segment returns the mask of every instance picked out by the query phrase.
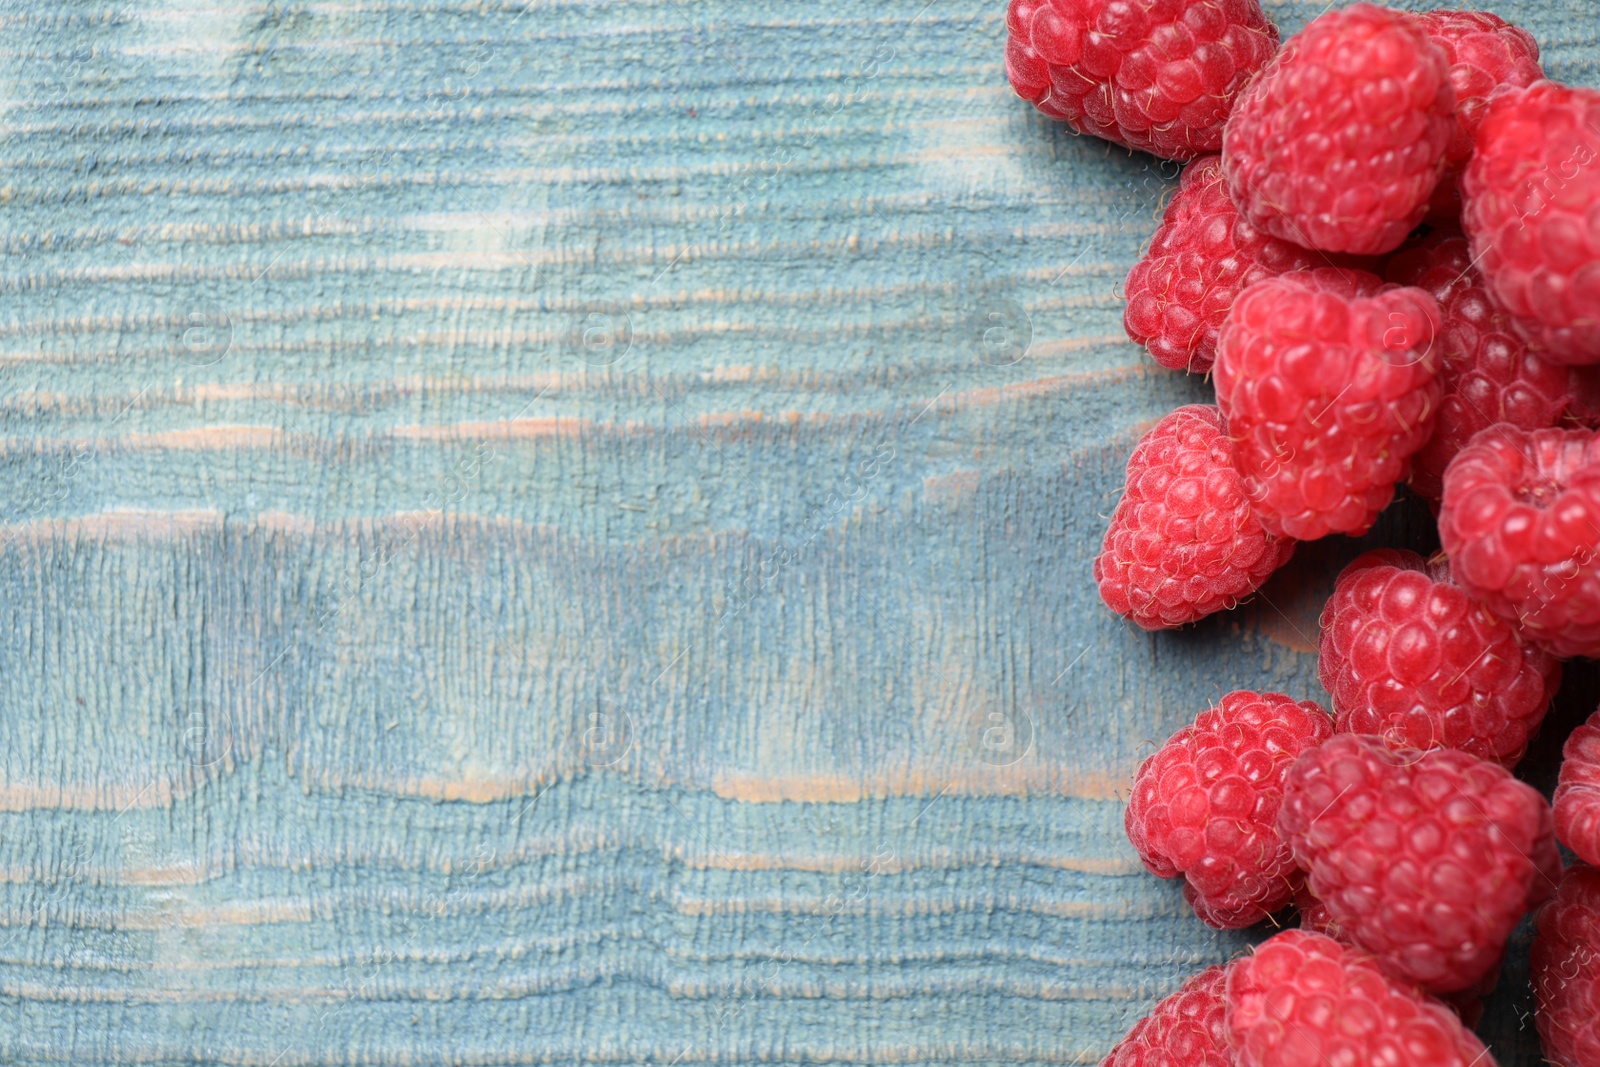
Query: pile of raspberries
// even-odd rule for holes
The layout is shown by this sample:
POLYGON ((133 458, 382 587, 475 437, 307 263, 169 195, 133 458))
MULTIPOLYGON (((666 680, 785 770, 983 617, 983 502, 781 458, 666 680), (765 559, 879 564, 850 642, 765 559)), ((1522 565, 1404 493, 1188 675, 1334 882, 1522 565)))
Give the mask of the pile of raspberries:
POLYGON ((1248 599, 1305 539, 1366 533, 1403 482, 1437 514, 1440 554, 1371 550, 1344 569, 1321 617, 1319 673, 1333 708, 1271 692, 1231 691, 1139 766, 1126 813, 1127 835, 1152 874, 1184 880, 1183 895, 1203 923, 1236 929, 1296 910, 1300 920, 1238 959, 1195 975, 1139 1022, 1103 1062, 1112 1067, 1411 1067, 1487 1067, 1494 1062, 1472 1031, 1516 925, 1538 908, 1531 969, 1544 1056, 1559 1067, 1600 1067, 1600 711, 1568 739, 1554 804, 1512 775, 1558 688, 1563 657, 1600 657, 1600 92, 1546 80, 1533 36, 1485 11, 1402 12, 1362 3, 1324 13, 1283 44, 1256 0, 1010 0, 1005 68, 1018 95, 1083 133, 1188 164, 1147 252, 1127 276, 1125 330, 1166 368, 1211 376, 1217 401, 1173 410, 1138 441, 1093 574, 1106 605, 1146 630, 1180 627, 1248 599), (1578 859, 1564 870, 1558 840, 1578 859))

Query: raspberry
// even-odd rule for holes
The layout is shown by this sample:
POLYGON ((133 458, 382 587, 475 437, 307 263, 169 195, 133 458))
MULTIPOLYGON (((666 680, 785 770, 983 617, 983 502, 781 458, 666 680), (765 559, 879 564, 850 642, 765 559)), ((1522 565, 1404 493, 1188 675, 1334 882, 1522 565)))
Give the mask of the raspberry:
POLYGON ((1407 459, 1430 437, 1440 387, 1435 376, 1434 341, 1440 314, 1433 297, 1415 288, 1383 287, 1378 277, 1359 271, 1322 268, 1278 276, 1255 283, 1240 296, 1221 329, 1214 374, 1217 396, 1235 444, 1235 463, 1263 527, 1272 533, 1307 541, 1335 532, 1364 533, 1393 496, 1394 485, 1405 476, 1407 459))
POLYGON ((1558 785, 1554 795, 1554 820, 1558 839, 1587 864, 1600 863, 1600 710, 1570 734, 1563 746, 1558 785))
POLYGON ((1223 184, 1219 157, 1214 155, 1195 160, 1187 169, 1145 256, 1130 271, 1126 284, 1125 328, 1130 338, 1145 345, 1156 361, 1169 368, 1203 374, 1212 367, 1219 328, 1239 293, 1252 282, 1289 271, 1308 269, 1321 262, 1316 254, 1261 232, 1239 216, 1223 184))
POLYGON ((1592 1067, 1600 1062, 1600 872, 1582 863, 1566 870, 1555 898, 1541 909, 1536 919, 1537 933, 1531 950, 1530 975, 1536 998, 1536 1021, 1546 1060, 1558 1067, 1592 1067))
POLYGON ((1440 537, 1457 583, 1521 629, 1522 634, 1561 657, 1600 655, 1600 498, 1600 442, 1593 431, 1552 429, 1526 431, 1502 424, 1479 433, 1456 457, 1446 472, 1439 521, 1440 537))
POLYGON ((1368 254, 1390 251, 1421 221, 1444 166, 1445 153, 1456 125, 1446 56, 1406 15, 1366 3, 1322 14, 1289 41, 1239 99, 1223 135, 1223 163, 1231 195, 1244 216, 1264 231, 1311 248, 1368 254))
POLYGON ((1600 91, 1540 81, 1527 88, 1506 90, 1490 101, 1475 138, 1476 151, 1464 172, 1462 221, 1490 293, 1516 320, 1520 329, 1554 361, 1577 365, 1600 361, 1600 213, 1593 208, 1600 199, 1600 91))
POLYGON ((1011 0, 1007 13, 1006 73, 1015 91, 1047 116, 1066 121, 1079 131, 1171 159, 1185 160, 1220 149, 1223 124, 1239 91, 1277 49, 1278 33, 1256 0, 1011 0))
POLYGON ((1286 930, 1265 941, 1230 967, 1227 982, 1230 1032, 1239 1067, 1347 1067, 1382 1064, 1386 1067, 1492 1067, 1494 1061, 1482 1045, 1450 1010, 1384 974, 1367 955, 1323 935, 1302 930, 1286 930))
POLYGON ((1352 944, 1374 955, 1384 971, 1436 993, 1472 989, 1498 966, 1507 939, 1522 915, 1552 889, 1561 866, 1544 797, 1501 767, 1456 750, 1392 750, 1374 738, 1341 733, 1298 758, 1287 776, 1278 824, 1298 863, 1307 871, 1309 891, 1326 904, 1327 920, 1352 944))
POLYGON ((1524 87, 1544 77, 1534 36, 1488 12, 1439 10, 1412 15, 1414 23, 1444 52, 1449 66, 1449 79, 1455 94, 1455 129, 1445 156, 1446 170, 1434 194, 1429 211, 1429 219, 1454 225, 1460 214, 1459 175, 1473 152, 1474 138, 1491 93, 1502 85, 1524 87))
POLYGON ((1232 447, 1219 411, 1213 405, 1188 405, 1168 414, 1140 440, 1127 464, 1126 489, 1114 513, 1093 572, 1105 604, 1147 630, 1177 627, 1229 607, 1253 593, 1293 553, 1293 540, 1268 536, 1252 513, 1231 463, 1232 447))
POLYGON ((1158 1003, 1147 1016, 1141 1019, 1101 1062, 1100 1067, 1232 1067, 1233 1056, 1229 1048, 1225 998, 1227 967, 1213 966, 1191 977, 1175 992, 1158 1003))
POLYGON ((1449 462, 1474 434, 1495 422, 1507 422, 1529 430, 1557 425, 1573 393, 1570 369, 1551 363, 1528 350, 1506 315, 1493 305, 1472 262, 1467 240, 1454 230, 1439 230, 1397 252, 1387 263, 1386 278, 1391 283, 1415 286, 1429 292, 1441 306, 1440 352, 1442 393, 1433 435, 1413 459, 1410 485, 1425 497, 1437 501, 1442 491, 1443 473, 1449 462))
POLYGON ((1520 641, 1516 630, 1452 583, 1446 564, 1430 566, 1416 553, 1378 549, 1364 554, 1344 569, 1323 612, 1319 660, 1319 678, 1332 696, 1337 731, 1379 736, 1392 746, 1422 749, 1447 746, 1510 767, 1520 760, 1560 684, 1561 663, 1548 653, 1520 641))
POLYGON ((1297 755, 1324 742, 1333 732, 1328 713, 1312 701, 1296 702, 1284 695, 1240 690, 1225 695, 1218 706, 1201 713, 1193 724, 1178 731, 1138 768, 1125 817, 1126 833, 1149 871, 1161 877, 1186 876, 1185 895, 1202 920, 1221 929, 1249 926, 1291 903, 1300 877, 1276 827, 1284 777, 1297 755))

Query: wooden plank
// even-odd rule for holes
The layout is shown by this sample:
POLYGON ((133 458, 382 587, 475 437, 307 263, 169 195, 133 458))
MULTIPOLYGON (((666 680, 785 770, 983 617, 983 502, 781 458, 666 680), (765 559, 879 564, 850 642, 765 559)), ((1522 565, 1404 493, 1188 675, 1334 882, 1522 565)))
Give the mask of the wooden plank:
MULTIPOLYGON (((1260 934, 1219 935, 1187 916, 1175 887, 1143 874, 1122 836, 1120 795, 1139 756, 1222 690, 1246 685, 1314 695, 1317 592, 1355 543, 1310 546, 1256 605, 1180 634, 1138 635, 1100 608, 1088 569, 1135 436, 1172 406, 1208 397, 1207 384, 1162 373, 1122 338, 1116 286, 1154 226, 1176 170, 1054 127, 1008 94, 1000 4, 477 3, 46 4, 27 0, 2 12, 0 197, 5 213, 0 293, 0 1061, 25 1063, 472 1064, 631 1062, 1093 1063, 1157 995, 1260 934)), ((1514 13, 1542 39, 1553 76, 1596 84, 1595 23, 1535 1, 1514 13)), ((1537 1062, 1516 961, 1484 1029, 1502 1065, 1537 1062)), ((1369 542, 1426 539, 1426 517, 1399 510, 1369 542)), ((1289 30, 1322 5, 1270 3, 1289 30)))

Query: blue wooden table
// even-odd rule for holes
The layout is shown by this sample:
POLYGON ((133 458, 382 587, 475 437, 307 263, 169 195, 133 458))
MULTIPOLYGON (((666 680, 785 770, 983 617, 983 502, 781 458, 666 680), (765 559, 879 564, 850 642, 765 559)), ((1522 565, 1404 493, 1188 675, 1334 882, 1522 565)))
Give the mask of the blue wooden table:
MULTIPOLYGON (((1318 599, 1355 542, 1309 546, 1256 604, 1183 633, 1141 635, 1101 608, 1088 571, 1133 441, 1152 420, 1210 387, 1160 370, 1121 336, 1118 284, 1154 227, 1176 169, 1069 133, 1010 96, 1002 71, 1003 3, 636 2, 13 2, 0 11, 0 292, 0 1062, 49 1064, 1090 1063, 1180 978, 1262 935, 1213 933, 1186 912, 1176 886, 1144 875, 1121 834, 1121 796, 1139 756, 1227 688, 1259 687, 1314 697, 1318 599)), ((1554 77, 1597 83, 1595 0, 1539 0, 1505 10, 1539 35, 1554 77)), ((1502 1065, 1536 1063, 1524 976, 1514 962, 1483 1029, 1502 1065)), ((1427 540, 1426 518, 1401 505, 1368 542, 1427 540)), ((1293 31, 1322 5, 1274 1, 1270 14, 1293 31)))

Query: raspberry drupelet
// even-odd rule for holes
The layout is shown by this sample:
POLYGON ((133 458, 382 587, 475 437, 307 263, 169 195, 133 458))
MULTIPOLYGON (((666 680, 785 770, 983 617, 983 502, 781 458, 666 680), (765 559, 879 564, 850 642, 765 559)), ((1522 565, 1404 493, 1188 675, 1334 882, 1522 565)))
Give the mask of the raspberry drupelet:
POLYGON ((1318 933, 1290 929, 1277 934, 1231 965, 1227 979, 1228 1017, 1232 1042, 1239 1067, 1325 1067, 1330 1064, 1396 1067, 1491 1067, 1496 1062, 1450 1009, 1385 974, 1367 954, 1318 933))
POLYGON ((1123 322, 1130 338, 1144 345, 1158 363, 1172 369, 1202 374, 1214 363, 1218 331, 1239 293, 1253 282, 1290 271, 1309 269, 1323 264, 1321 256, 1258 230, 1238 213, 1224 186, 1219 155, 1199 158, 1185 169, 1180 186, 1170 202, 1148 251, 1130 271, 1125 286, 1127 305, 1123 322))
POLYGON ((1161 1001, 1135 1025, 1101 1062, 1100 1067, 1232 1067, 1234 1059, 1230 1049, 1226 1013, 1226 967, 1212 966, 1189 978, 1178 990, 1161 1001))
POLYGON ((1383 549, 1364 553, 1344 569, 1322 614, 1319 665, 1320 680, 1331 695, 1338 731, 1378 736, 1394 747, 1422 749, 1447 746, 1510 767, 1520 760, 1543 719, 1561 680, 1560 662, 1550 654, 1522 641, 1515 628, 1451 582, 1447 563, 1429 564, 1413 552, 1383 549))
POLYGON ((1241 88, 1258 72, 1278 46, 1278 33, 1254 0, 1013 0, 1007 10, 1006 72, 1015 91, 1047 116, 1068 122, 1078 131, 1170 159, 1186 160, 1220 149, 1223 125, 1241 88))
POLYGON ((1562 658, 1600 655, 1600 436, 1589 430, 1544 429, 1529 431, 1500 423, 1477 434, 1446 469, 1438 530, 1456 582, 1521 631, 1524 636, 1562 658))
POLYGON ((1268 535, 1252 513, 1230 459, 1232 447, 1219 411, 1212 405, 1187 405, 1167 415, 1141 439, 1127 463, 1126 484, 1092 571, 1105 603, 1146 630, 1177 627, 1229 607, 1250 596, 1293 553, 1294 541, 1268 535))
POLYGON ((1258 227, 1281 238, 1324 251, 1377 255, 1399 246, 1424 215, 1445 164, 1445 154, 1455 129, 1454 97, 1445 53, 1405 14, 1365 3, 1321 14, 1289 41, 1239 98, 1224 134, 1222 156, 1230 193, 1243 214, 1258 227))
POLYGON ((1368 736, 1340 734, 1298 758, 1287 776, 1278 824, 1299 866, 1306 871, 1309 891, 1325 905, 1325 919, 1346 940, 1373 955, 1384 970, 1432 992, 1449 993, 1472 989, 1498 966, 1507 940, 1522 915, 1552 892, 1561 866, 1545 798, 1499 766, 1455 750, 1395 750, 1368 736))
POLYGON ((1574 388, 1572 370, 1539 357, 1518 334, 1508 316, 1494 305, 1471 259, 1469 244, 1457 230, 1440 229, 1394 253, 1384 271, 1388 282, 1421 288, 1434 297, 1442 309, 1439 339, 1441 395, 1434 433, 1413 459, 1409 485, 1426 499, 1440 499, 1444 469, 1471 437, 1494 422, 1506 422, 1528 430, 1558 425, 1572 399, 1574 388))
POLYGON ((1249 926, 1291 903, 1302 878, 1276 827, 1284 778, 1296 756, 1330 738, 1334 727, 1326 711, 1311 701, 1296 702, 1286 695, 1242 690, 1224 695, 1218 706, 1201 713, 1193 724, 1178 731, 1139 767, 1124 820, 1128 836, 1148 870, 1161 877, 1185 877, 1184 895, 1202 920, 1221 929, 1249 926))
POLYGON ((1393 497, 1394 486, 1406 476, 1408 459, 1431 437, 1440 388, 1436 379, 1439 308, 1433 297, 1418 288, 1384 287, 1378 277, 1362 271, 1323 268, 1286 274, 1255 283, 1241 295, 1222 326, 1214 375, 1217 398, 1235 444, 1234 461, 1262 526, 1272 533, 1307 541, 1333 533, 1363 534, 1393 497))

